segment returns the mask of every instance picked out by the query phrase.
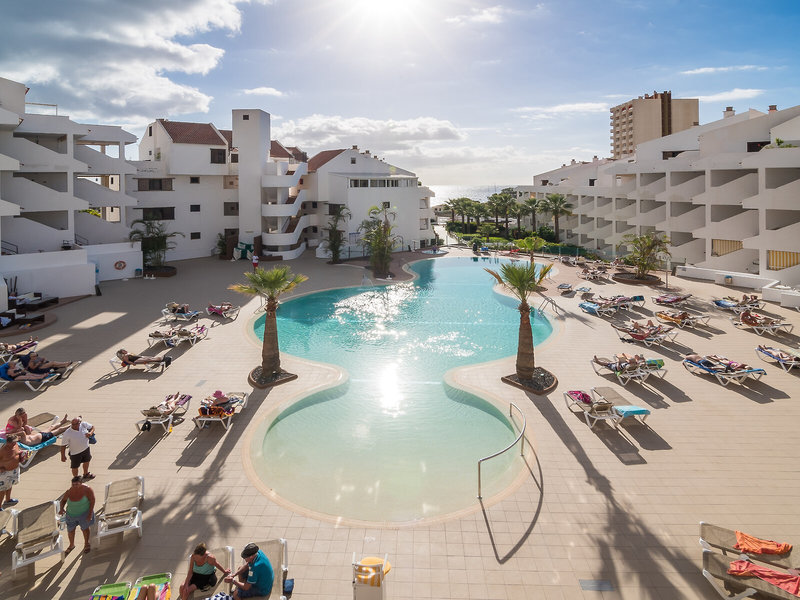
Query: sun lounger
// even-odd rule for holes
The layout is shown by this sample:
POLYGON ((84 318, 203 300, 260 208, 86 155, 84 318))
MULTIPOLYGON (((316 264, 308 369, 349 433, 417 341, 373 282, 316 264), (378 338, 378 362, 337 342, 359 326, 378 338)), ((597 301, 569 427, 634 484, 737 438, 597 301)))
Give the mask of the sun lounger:
POLYGON ((706 550, 718 549, 725 555, 732 554, 731 560, 738 558, 746 559, 772 566, 785 569, 800 569, 800 551, 795 551, 796 545, 792 543, 792 549, 783 554, 748 553, 736 548, 737 542, 736 531, 714 525, 704 522, 700 522, 700 545, 706 550))
POLYGON ((616 427, 618 416, 613 410, 613 405, 607 402, 598 402, 584 391, 576 390, 563 392, 567 408, 571 410, 571 406, 577 406, 583 410, 584 417, 591 430, 598 421, 609 421, 616 427))
POLYGON ((119 582, 100 585, 95 588, 90 599, 91 600, 128 600, 130 596, 132 584, 129 582, 119 582))
POLYGON ((722 299, 723 300, 737 303, 740 306, 753 310, 757 310, 762 309, 766 306, 765 303, 754 296, 750 297, 747 299, 738 299, 731 296, 727 296, 722 299))
POLYGON ((140 505, 144 498, 144 478, 139 476, 129 478, 108 483, 105 488, 105 499, 103 507, 97 513, 97 533, 98 547, 100 538, 135 529, 141 539, 143 520, 140 505))
POLYGON ((661 345, 666 342, 674 341, 677 332, 670 329, 648 328, 644 330, 635 329, 631 327, 618 325, 612 323, 611 325, 617 333, 620 339, 624 341, 634 341, 643 343, 647 348, 656 345, 661 345))
POLYGON ((783 332, 790 333, 793 329, 793 325, 787 322, 776 319, 769 318, 763 315, 751 312, 748 314, 740 313, 738 317, 731 317, 730 319, 734 326, 739 329, 751 329, 757 334, 762 335, 766 333, 775 334, 783 332))
POLYGON ((35 392, 43 391, 47 386, 61 377, 61 374, 54 372, 39 380, 17 380, 5 378, 0 375, 0 392, 5 391, 7 387, 15 383, 20 384, 24 384, 31 390, 35 392))
MULTIPOLYGON (((20 448, 28 453, 27 458, 19 464, 23 468, 27 468, 32 462, 39 450, 55 444, 59 436, 54 436, 45 442, 32 446, 17 442, 20 448)), ((61 420, 51 413, 41 413, 28 418, 28 425, 34 429, 38 430, 39 426, 49 423, 57 424, 61 420)), ((0 446, 4 445, 6 441, 5 433, 0 433, 0 446)))
MULTIPOLYGON (((233 547, 229 546, 211 549, 209 553, 214 555, 220 565, 222 566, 223 570, 227 569, 234 573, 238 565, 235 562, 233 547)), ((231 590, 231 584, 226 584, 222 573, 218 573, 217 582, 215 585, 196 589, 188 598, 209 598, 215 595, 220 587, 225 593, 230 594, 231 590)), ((271 563, 275 572, 275 578, 278 579, 275 564, 270 557, 271 563)), ((258 547, 262 548, 260 542, 258 547)), ((172 596, 177 599, 178 596, 172 596)), ((186 558, 191 558, 191 555, 186 558)))
POLYGON ((736 370, 729 365, 734 361, 720 360, 721 357, 704 356, 697 360, 685 358, 682 364, 688 371, 694 374, 708 374, 714 376, 723 386, 727 386, 732 380, 740 384, 749 378, 751 378, 757 381, 767 372, 763 369, 757 368, 751 368, 736 370))
POLYGON ((38 345, 38 340, 27 340, 14 344, 0 343, 0 363, 7 362, 10 358, 16 354, 35 351, 38 345))
POLYGON ((12 555, 12 577, 20 567, 26 566, 47 557, 59 554, 62 562, 64 558, 63 540, 59 528, 57 519, 58 501, 49 501, 20 511, 17 515, 17 543, 12 555))
POLYGON ((619 307, 615 305, 606 303, 600 304, 593 302, 585 301, 580 303, 579 304, 579 308, 585 312, 592 315, 604 317, 611 316, 619 310, 619 307))
POLYGON ((757 593, 759 598, 765 598, 783 600, 798 600, 796 596, 772 584, 753 576, 740 576, 729 574, 728 571, 732 562, 730 558, 709 550, 703 550, 703 568, 702 573, 721 597, 730 600, 739 600, 754 597, 757 593), (732 596, 727 591, 728 586, 737 594, 732 596), (723 582, 724 587, 719 584, 723 582))
POLYGON ((566 294, 572 291, 572 284, 566 283, 562 283, 557 286, 557 287, 561 292, 561 294, 566 294))
POLYGON ((179 596, 176 590, 171 590, 172 573, 168 572, 139 577, 134 583, 131 590, 129 600, 135 600, 139 594, 140 590, 144 587, 154 584, 156 585, 156 599, 161 600, 168 597, 178 600, 179 596))
POLYGON ((685 312, 679 311, 658 311, 655 316, 660 322, 676 326, 680 328, 692 328, 700 326, 709 326, 710 317, 706 315, 691 315, 685 312))
POLYGON ((7 534, 11 539, 17 536, 17 519, 18 511, 14 509, 6 509, 0 512, 0 536, 7 534))
POLYGON ((281 538, 264 541, 255 542, 259 549, 264 552, 273 567, 274 573, 274 577, 273 586, 268 598, 273 599, 287 600, 283 592, 284 588, 284 583, 288 575, 288 548, 286 539, 281 538))
POLYGON ((226 431, 229 427, 233 416, 245 408, 247 404, 248 394, 244 392, 238 393, 229 392, 225 394, 231 401, 226 405, 224 410, 216 414, 202 415, 195 416, 193 420, 197 428, 203 428, 209 423, 217 422, 222 424, 226 431))
POLYGON ((631 380, 643 382, 651 375, 656 375, 663 378, 667 371, 664 367, 664 363, 663 359, 645 359, 634 361, 627 361, 623 358, 618 357, 614 360, 600 357, 595 357, 591 360, 591 364, 596 374, 600 375, 609 372, 615 375, 621 384, 624 386, 631 380))
POLYGON ((690 294, 676 295, 678 294, 665 294, 663 295, 651 297, 652 301, 656 304, 664 306, 671 306, 678 305, 688 300, 692 295, 690 294))
POLYGON ((650 412, 649 409, 630 404, 626 399, 613 389, 608 387, 595 387, 591 389, 592 400, 597 403, 606 403, 612 405, 612 411, 617 417, 616 423, 618 424, 627 418, 634 418, 638 417, 643 424, 650 412))
POLYGON ((234 320, 237 318, 241 308, 240 306, 224 305, 226 304, 220 305, 209 304, 206 309, 206 312, 208 316, 216 315, 228 319, 234 320))
POLYGON ((167 402, 175 399, 175 408, 169 411, 163 410, 156 406, 146 409, 141 410, 141 414, 146 418, 135 423, 137 432, 149 430, 151 427, 143 428, 144 423, 154 424, 162 426, 165 432, 169 432, 175 420, 180 419, 185 415, 188 410, 192 396, 185 394, 181 395, 177 393, 174 395, 168 395, 164 402, 167 402))
POLYGON ((794 367, 800 367, 800 351, 791 349, 779 349, 771 346, 759 345, 756 349, 757 353, 762 360, 769 359, 777 362, 784 371, 789 372, 794 367))
POLYGON ((139 364, 135 364, 123 365, 122 361, 116 356, 108 360, 115 373, 121 373, 133 368, 141 368, 146 372, 163 372, 166 367, 166 362, 154 362, 139 364))
POLYGON ((174 321, 190 321, 198 318, 201 313, 200 311, 177 312, 172 309, 178 303, 170 302, 166 304, 165 308, 161 310, 165 322, 174 321))

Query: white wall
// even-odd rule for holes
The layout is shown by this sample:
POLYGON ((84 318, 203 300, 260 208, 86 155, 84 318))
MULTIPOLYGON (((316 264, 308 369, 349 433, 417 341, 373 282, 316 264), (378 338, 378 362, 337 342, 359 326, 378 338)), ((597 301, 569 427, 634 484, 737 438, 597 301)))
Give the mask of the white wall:
POLYGON ((63 297, 87 295, 95 294, 95 267, 87 262, 87 250, 81 250, 0 256, 0 275, 5 278, 17 278, 17 293, 41 292, 47 295, 63 297))
POLYGON ((256 109, 237 109, 232 111, 233 146, 239 149, 238 169, 239 173, 239 216, 238 221, 239 241, 246 243, 253 243, 254 239, 262 233, 261 205, 262 201, 262 175, 266 174, 265 168, 268 157, 271 130, 269 113, 256 109))
POLYGON ((99 281, 115 280, 134 277, 136 270, 143 268, 143 257, 140 242, 127 242, 115 244, 105 244, 85 247, 88 263, 95 263, 90 266, 94 274, 94 264, 99 267, 99 281), (122 268, 116 268, 119 263, 126 263, 122 268))

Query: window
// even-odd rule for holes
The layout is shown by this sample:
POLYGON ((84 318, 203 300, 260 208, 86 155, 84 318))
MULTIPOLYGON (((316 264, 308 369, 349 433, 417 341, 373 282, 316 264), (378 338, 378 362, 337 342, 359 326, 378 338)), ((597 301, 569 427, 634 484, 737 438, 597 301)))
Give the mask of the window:
POLYGON ((239 202, 223 202, 223 216, 239 216, 239 202))
POLYGON ((390 202, 384 202, 383 201, 382 206, 384 209, 389 209, 390 207, 390 202))
POLYGON ((312 233, 318 233, 318 227, 316 226, 312 226, 312 233))
POLYGON ((112 175, 109 179, 109 184, 112 185, 114 184, 114 178, 112 175))
POLYGON ((238 176, 227 176, 223 178, 223 189, 238 189, 238 176))
POLYGON ((211 164, 226 164, 226 149, 210 149, 210 160, 211 164))
POLYGON ((313 203, 312 201, 312 208, 314 209, 318 208, 318 204, 315 200, 313 203))
POLYGON ((200 177, 198 176, 190 176, 190 184, 199 184, 200 182, 200 177))
POLYGON ((238 228, 228 228, 224 229, 224 236, 225 238, 232 237, 236 237, 238 240, 238 234, 239 232, 238 228))
POLYGON ((747 152, 759 152, 762 148, 770 143, 768 139, 767 141, 753 142, 747 142, 747 152))
POLYGON ((152 208, 142 208, 142 220, 148 221, 149 220, 174 220, 175 216, 175 207, 156 207, 152 208))
POLYGON ((355 165, 356 163, 356 157, 351 157, 350 162, 351 165, 355 165))
POLYGON ((201 210, 201 206, 198 204, 193 204, 191 205, 190 206, 190 212, 200 212, 201 210))
POLYGON ((152 126, 152 125, 148 127, 148 135, 151 136, 153 135, 152 126))
POLYGON ((399 181, 397 180, 388 180, 387 183, 387 187, 399 187, 399 181))
POLYGON ((162 179, 152 179, 142 178, 138 180, 138 191, 172 191, 172 179, 168 178, 162 179))
POLYGON ((369 180, 351 179, 350 182, 350 186, 351 188, 355 188, 364 187, 364 188, 369 187, 369 180))
POLYGON ((589 184, 587 184, 591 187, 595 186, 596 180, 597 179, 591 178, 589 180, 589 184))
POLYGON ((201 232, 191 232, 190 235, 190 239, 194 240, 199 239, 201 239, 201 232))
POLYGON ((242 117, 243 120, 249 120, 249 114, 243 114, 242 117))
POLYGON ((231 163, 237 163, 239 162, 238 158, 239 159, 238 153, 232 153, 230 157, 231 159, 231 163))
POLYGON ((428 219, 420 219, 419 222, 420 226, 419 227, 420 230, 427 230, 429 225, 429 223, 428 219))

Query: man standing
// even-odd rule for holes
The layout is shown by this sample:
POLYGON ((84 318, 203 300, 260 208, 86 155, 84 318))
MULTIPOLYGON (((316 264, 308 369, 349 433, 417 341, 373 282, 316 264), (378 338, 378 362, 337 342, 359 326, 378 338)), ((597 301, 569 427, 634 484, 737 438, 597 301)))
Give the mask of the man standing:
POLYGON ((83 421, 81 417, 77 417, 72 419, 70 428, 65 431, 62 435, 61 458, 62 462, 66 462, 66 452, 69 448, 70 462, 73 477, 78 477, 78 467, 83 464, 83 481, 87 481, 95 478, 93 474, 89 472, 89 466, 91 459, 91 455, 89 447, 89 439, 95 432, 95 428, 90 423, 83 421))
POLYGON ((252 255, 252 260, 253 272, 255 273, 259 265, 259 256, 254 253, 252 255))
POLYGON ((226 577, 225 582, 234 585, 233 599, 238 600, 246 598, 270 595, 274 580, 274 573, 273 568, 269 560, 256 544, 250 542, 244 549, 240 556, 246 561, 236 572, 226 577))
POLYGON ((6 439, 6 443, 0 450, 0 499, 2 503, 0 510, 8 506, 12 506, 18 503, 18 500, 11 497, 12 486, 18 483, 20 478, 20 464, 24 457, 23 452, 19 447, 17 443, 20 438, 15 434, 9 434, 6 439))

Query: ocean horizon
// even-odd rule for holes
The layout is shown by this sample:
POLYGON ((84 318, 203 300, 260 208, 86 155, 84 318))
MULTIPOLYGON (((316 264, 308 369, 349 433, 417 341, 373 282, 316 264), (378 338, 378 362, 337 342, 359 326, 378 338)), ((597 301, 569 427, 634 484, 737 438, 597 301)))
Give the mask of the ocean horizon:
POLYGON ((515 187, 523 184, 493 184, 489 185, 427 185, 436 195, 435 200, 431 201, 433 205, 438 205, 443 203, 450 199, 465 197, 483 203, 485 203, 492 194, 500 192, 503 188, 510 187, 515 187))

